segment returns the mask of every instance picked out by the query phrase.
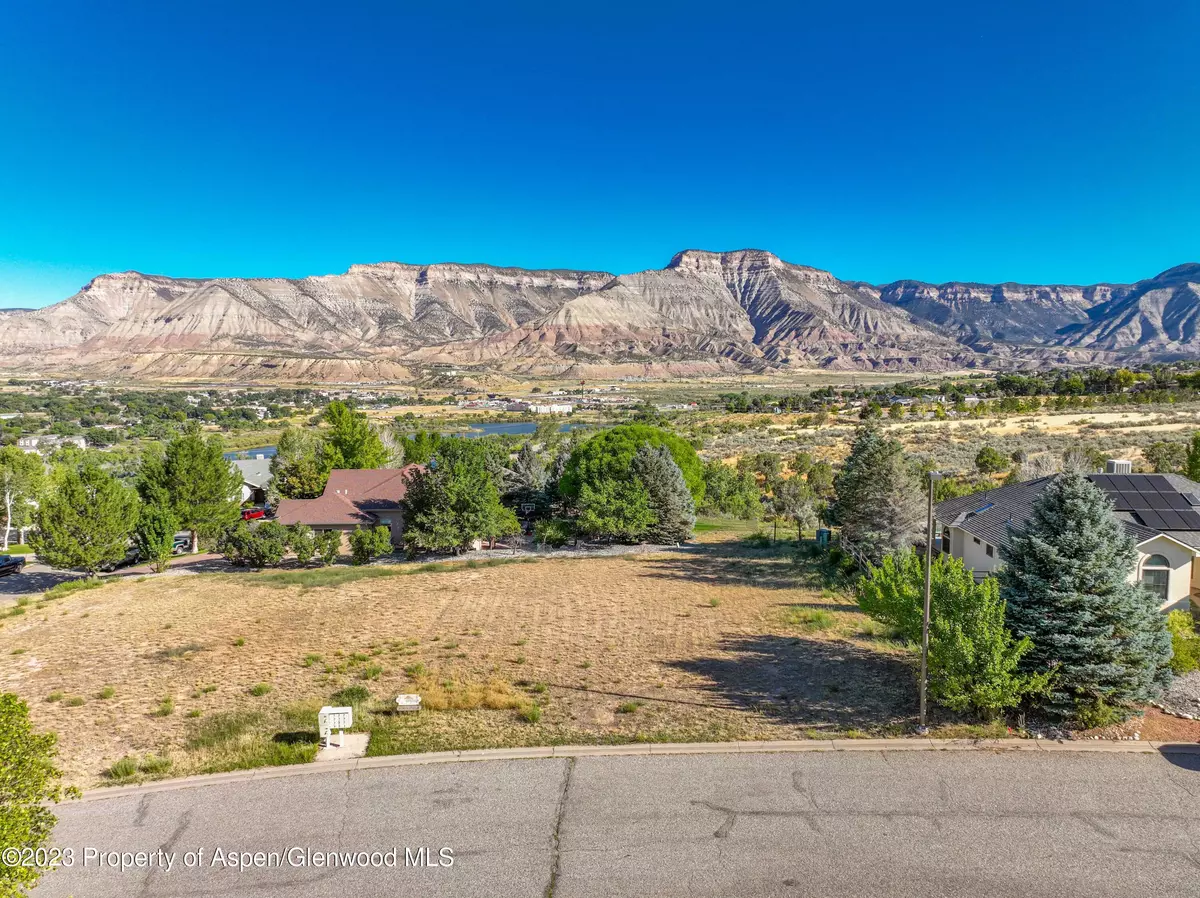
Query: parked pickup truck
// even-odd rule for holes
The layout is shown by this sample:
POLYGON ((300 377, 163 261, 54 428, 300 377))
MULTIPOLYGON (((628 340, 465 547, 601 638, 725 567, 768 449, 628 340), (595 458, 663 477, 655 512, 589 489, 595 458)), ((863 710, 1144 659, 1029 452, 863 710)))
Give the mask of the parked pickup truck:
POLYGON ((21 572, 26 563, 26 559, 22 556, 10 556, 0 556, 0 576, 21 572))

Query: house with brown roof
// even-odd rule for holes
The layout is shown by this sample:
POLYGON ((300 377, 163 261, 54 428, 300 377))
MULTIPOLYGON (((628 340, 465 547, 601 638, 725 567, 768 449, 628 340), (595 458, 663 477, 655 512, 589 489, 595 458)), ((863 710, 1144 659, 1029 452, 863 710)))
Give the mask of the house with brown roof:
POLYGON ((323 495, 313 499, 280 499, 275 520, 284 525, 303 523, 317 531, 337 530, 348 534, 360 527, 386 526, 390 528, 393 543, 399 545, 403 531, 403 512, 401 503, 405 496, 413 473, 423 467, 413 464, 397 469, 331 470, 323 495))

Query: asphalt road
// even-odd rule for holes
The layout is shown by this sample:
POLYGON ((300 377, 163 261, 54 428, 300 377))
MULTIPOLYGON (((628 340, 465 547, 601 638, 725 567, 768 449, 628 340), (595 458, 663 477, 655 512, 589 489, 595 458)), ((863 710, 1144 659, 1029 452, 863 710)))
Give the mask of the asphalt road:
POLYGON ((1057 896, 1190 896, 1200 891, 1200 754, 1094 754, 1023 752, 911 752, 907 751, 576 758, 440 764, 257 780, 79 802, 61 807, 56 842, 75 853, 74 865, 48 875, 36 895, 84 898, 143 896, 378 896, 578 898, 748 896, 1057 896), (398 847, 397 866, 334 869, 300 865, 308 851, 384 851, 398 847), (174 853, 173 869, 98 870, 95 854, 85 868, 84 850, 174 853), (263 868, 212 865, 217 851, 280 853, 279 865, 263 868), (404 866, 406 847, 415 861, 420 847, 428 848, 421 866, 404 866), (453 851, 452 866, 435 866, 443 848, 453 851))

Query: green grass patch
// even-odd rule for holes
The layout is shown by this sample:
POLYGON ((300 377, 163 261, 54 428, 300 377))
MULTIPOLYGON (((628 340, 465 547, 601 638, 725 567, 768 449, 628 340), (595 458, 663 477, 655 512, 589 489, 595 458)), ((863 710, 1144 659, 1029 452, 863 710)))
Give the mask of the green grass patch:
POLYGON ((490 558, 482 561, 434 562, 418 564, 358 566, 335 566, 308 570, 271 572, 254 575, 253 583, 275 588, 285 588, 297 586, 303 589, 335 588, 361 580, 386 578, 431 573, 442 573, 468 569, 487 568, 510 564, 539 563, 539 558, 490 558))
POLYGON ((273 687, 270 683, 260 682, 249 689, 250 696, 261 697, 267 695, 272 691, 273 687))
POLYGON ((33 550, 30 546, 22 544, 15 544, 17 545, 12 545, 6 550, 0 550, 0 555, 29 555, 34 554, 33 550))
POLYGON ((787 625, 807 633, 823 632, 834 628, 837 624, 837 620, 831 612, 825 610, 800 607, 790 607, 785 611, 784 620, 787 625))
POLYGON ((106 581, 98 578, 85 578, 65 581, 56 585, 45 591, 43 598, 47 600, 60 598, 77 592, 100 588, 106 585, 106 581))

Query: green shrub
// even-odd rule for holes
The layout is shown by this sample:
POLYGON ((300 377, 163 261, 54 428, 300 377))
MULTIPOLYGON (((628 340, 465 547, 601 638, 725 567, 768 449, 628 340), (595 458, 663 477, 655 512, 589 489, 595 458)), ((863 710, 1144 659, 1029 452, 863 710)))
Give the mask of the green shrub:
POLYGON ((154 713, 155 716, 163 717, 171 715, 174 711, 174 701, 172 696, 165 696, 162 700, 154 713))
POLYGON ((518 709, 517 714, 519 718, 529 723, 535 723, 539 722, 542 716, 542 711, 541 707, 533 703, 529 703, 518 709))
POLYGON ((97 698, 106 700, 115 697, 115 689, 111 686, 104 686, 97 695, 97 698))
POLYGON ((317 538, 311 527, 301 523, 297 523, 288 528, 288 543, 296 557, 298 563, 302 566, 307 565, 317 553, 317 538))
POLYGON ((131 756, 124 756, 104 771, 104 776, 109 779, 116 780, 124 780, 132 778, 136 776, 138 772, 138 766, 137 759, 131 756))
POLYGON ((266 521, 253 526, 244 521, 239 521, 227 530, 218 540, 217 549, 232 565, 258 568, 279 566, 287 550, 290 534, 287 527, 274 521, 266 521))
POLYGON ((57 702, 63 699, 64 693, 60 691, 54 691, 47 695, 45 701, 48 703, 52 703, 57 702))
POLYGON ((1197 634, 1194 619, 1190 613, 1185 611, 1172 611, 1167 616, 1167 627, 1172 639, 1172 657, 1170 664, 1173 673, 1178 676, 1200 669, 1200 634, 1197 634))
POLYGON ((341 532, 337 530, 328 530, 317 533, 315 543, 318 561, 324 566, 329 566, 336 562, 341 552, 342 536, 341 532))
POLYGON ((64 700, 63 704, 68 707, 78 707, 84 705, 86 701, 82 696, 70 696, 64 700))
POLYGON ((627 701, 618 706, 617 713, 624 714, 628 714, 636 712, 641 707, 643 703, 639 701, 627 701))
POLYGON ((534 538, 538 545, 545 547, 560 548, 566 545, 573 537, 573 530, 569 522, 561 519, 538 520, 534 527, 534 538))
POLYGON ((367 564, 376 557, 389 554, 392 550, 391 532, 388 527, 380 525, 372 528, 356 528, 350 535, 349 539, 350 543, 352 564, 359 565, 367 564))
POLYGON ((375 664, 365 666, 361 671, 359 675, 361 679, 368 680, 377 680, 382 674, 384 669, 381 665, 375 664))
POLYGON ((264 696, 271 692, 273 688, 270 683, 260 682, 250 688, 249 692, 252 696, 259 697, 264 696))

